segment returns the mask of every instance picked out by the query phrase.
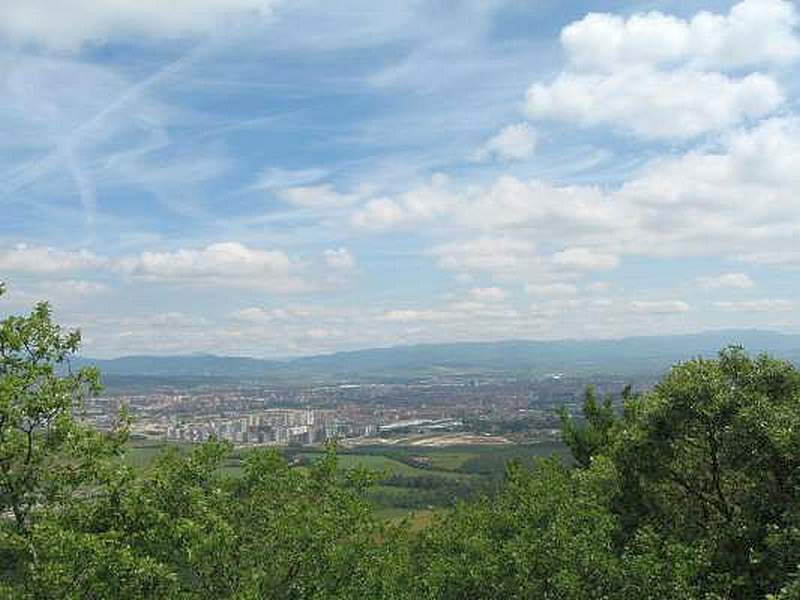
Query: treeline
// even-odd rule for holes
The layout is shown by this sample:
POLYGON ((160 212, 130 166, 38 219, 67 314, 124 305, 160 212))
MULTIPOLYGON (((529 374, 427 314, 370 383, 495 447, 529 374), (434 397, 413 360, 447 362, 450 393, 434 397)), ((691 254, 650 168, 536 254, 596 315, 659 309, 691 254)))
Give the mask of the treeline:
MULTIPOLYGON (((508 598, 599 599, 787 599, 800 597, 800 377, 792 365, 764 356, 751 358, 738 348, 725 349, 716 360, 692 360, 675 366, 650 393, 625 395, 622 411, 588 393, 581 421, 563 415, 564 438, 576 459, 572 466, 555 458, 539 460, 532 467, 510 462, 499 494, 459 504, 419 532, 377 520, 367 497, 374 480, 367 471, 339 469, 334 448, 307 469, 292 468, 276 451, 247 452, 241 478, 225 477, 218 467, 232 449, 212 441, 187 454, 167 452, 141 475, 122 461, 129 420, 122 414, 114 432, 100 433, 80 424, 80 401, 98 390, 98 374, 90 369, 71 373, 57 369, 78 349, 79 337, 53 324, 47 305, 39 305, 31 315, 0 320, 0 596, 12 598, 287 598, 504 599, 508 598)), ((420 477, 419 488, 441 485, 420 477)))
POLYGON ((466 477, 458 478, 447 478, 439 476, 413 476, 391 475, 380 480, 368 490, 367 496, 375 506, 411 509, 423 509, 435 507, 453 507, 457 502, 473 500, 490 495, 492 491, 491 480, 466 477))

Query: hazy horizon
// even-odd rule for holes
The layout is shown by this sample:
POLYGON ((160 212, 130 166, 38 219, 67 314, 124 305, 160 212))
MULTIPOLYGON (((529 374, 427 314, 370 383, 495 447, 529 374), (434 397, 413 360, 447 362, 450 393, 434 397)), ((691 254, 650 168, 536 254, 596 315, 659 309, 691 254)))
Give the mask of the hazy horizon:
POLYGON ((791 0, 579 2, 498 0, 449 3, 290 2, 283 0, 203 0, 187 11, 166 3, 9 2, 0 6, 0 122, 6 134, 0 144, 0 277, 9 291, 0 301, 0 317, 26 310, 37 300, 52 300, 58 320, 83 331, 85 356, 214 354, 268 357, 304 356, 380 346, 510 339, 601 339, 726 329, 767 329, 800 334, 796 295, 800 282, 800 76, 800 11, 791 0))
MULTIPOLYGON (((464 345, 496 345, 520 343, 543 344, 554 343, 581 344, 622 342, 651 339, 665 339, 698 338, 740 334, 760 335, 788 338, 797 338, 800 342, 800 334, 783 332, 778 330, 747 328, 724 328, 726 329, 702 330, 692 332, 664 334, 660 335, 655 333, 630 336, 585 338, 504 338, 479 340, 475 339, 468 339, 452 341, 426 342, 402 344, 392 344, 358 347, 307 354, 283 355, 228 354, 210 351, 206 352, 168 353, 147 353, 108 355, 89 355, 85 352, 81 352, 81 358, 92 360, 111 360, 140 357, 167 358, 213 357, 218 358, 250 359, 260 361, 289 361, 297 359, 331 356, 337 354, 346 354, 420 347, 440 347, 464 345)), ((745 341, 745 351, 760 351, 749 347, 745 341)), ((737 339, 731 338, 730 344, 740 343, 737 339)), ((715 346, 714 351, 723 349, 715 346)))

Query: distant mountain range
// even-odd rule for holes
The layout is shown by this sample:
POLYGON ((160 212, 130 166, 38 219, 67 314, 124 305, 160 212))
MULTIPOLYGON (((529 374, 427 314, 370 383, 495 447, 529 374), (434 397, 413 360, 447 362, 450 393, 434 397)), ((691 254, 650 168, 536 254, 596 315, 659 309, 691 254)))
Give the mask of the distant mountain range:
POLYGON ((197 377, 237 379, 340 381, 403 380, 437 376, 509 375, 535 377, 556 373, 583 375, 592 374, 659 374, 676 362, 698 356, 712 357, 722 348, 731 344, 741 344, 751 353, 767 352, 800 364, 800 336, 760 330, 725 330, 686 335, 636 337, 602 340, 531 341, 523 340, 416 345, 369 349, 281 360, 264 360, 252 358, 208 355, 159 356, 128 356, 105 360, 84 358, 77 361, 78 365, 96 365, 105 375, 159 377, 197 377))

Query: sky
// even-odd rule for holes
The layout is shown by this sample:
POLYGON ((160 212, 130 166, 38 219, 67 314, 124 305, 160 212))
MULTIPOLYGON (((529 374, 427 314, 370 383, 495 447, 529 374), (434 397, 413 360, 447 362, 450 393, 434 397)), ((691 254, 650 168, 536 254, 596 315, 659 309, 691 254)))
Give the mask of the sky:
POLYGON ((0 317, 29 310, 39 300, 50 300, 59 321, 82 330, 86 356, 209 353, 280 357, 412 343, 510 339, 610 338, 753 327, 800 334, 797 301, 800 279, 800 5, 790 0, 697 1, 359 0, 5 0, 0 9, 0 275, 9 292, 0 299, 0 317))

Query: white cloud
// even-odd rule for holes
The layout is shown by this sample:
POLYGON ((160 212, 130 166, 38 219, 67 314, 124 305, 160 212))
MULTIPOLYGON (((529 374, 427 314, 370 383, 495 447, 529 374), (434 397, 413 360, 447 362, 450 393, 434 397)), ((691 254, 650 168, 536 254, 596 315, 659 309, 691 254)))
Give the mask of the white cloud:
POLYGON ((684 313, 689 311, 690 307, 686 302, 678 300, 667 300, 663 301, 632 301, 629 305, 630 310, 635 313, 644 314, 671 314, 684 313))
POLYGON ((223 242, 212 244, 199 250, 189 249, 182 249, 172 252, 152 252, 146 251, 135 257, 130 257, 120 261, 119 266, 124 272, 137 276, 159 279, 206 277, 211 276, 226 276, 255 275, 267 273, 285 273, 291 269, 291 259, 282 251, 267 251, 251 249, 238 242, 223 242))
POLYGON ((341 331, 333 329, 321 328, 312 328, 305 331, 304 335, 312 339, 316 340, 334 338, 339 337, 343 334, 341 331))
POLYGON ((39 272, 35 281, 29 281, 17 283, 13 281, 8 292, 8 296, 3 296, 2 301, 9 300, 15 309, 27 310, 36 303, 46 301, 58 309, 66 308, 74 308, 101 295, 113 292, 113 288, 102 282, 79 279, 54 279, 40 277, 43 273, 39 272))
POLYGON ((95 281, 81 280, 74 280, 70 279, 45 286, 50 294, 57 290, 59 295, 64 296, 87 296, 99 294, 107 292, 111 289, 107 284, 95 281))
POLYGON ((324 251, 324 259, 326 264, 333 269, 340 270, 349 270, 355 268, 355 258, 349 250, 345 248, 340 248, 336 249, 328 249, 324 251))
POLYGON ((350 215, 350 224, 358 228, 378 230, 392 228, 402 228, 432 221, 451 213, 458 198, 448 189, 449 180, 446 176, 439 174, 432 177, 430 183, 392 197, 379 197, 370 199, 350 215))
POLYGON ((250 186, 252 190, 281 190, 290 188, 307 186, 327 176, 329 171, 321 169, 302 169, 294 170, 272 167, 263 171, 258 177, 255 183, 250 186))
POLYGON ((284 251, 254 249, 237 242, 221 242, 198 249, 181 249, 170 252, 159 252, 145 251, 138 255, 125 257, 116 262, 117 270, 132 277, 155 282, 180 282, 266 289, 278 292, 293 292, 307 290, 315 286, 301 277, 304 265, 290 258, 284 251))
POLYGON ((794 310, 794 305, 791 301, 784 299, 759 299, 755 300, 735 301, 719 301, 714 303, 715 307, 723 311, 732 312, 761 313, 764 312, 784 312, 794 310))
POLYGON ((608 253, 600 252, 588 248, 580 247, 569 248, 557 253, 553 257, 553 262, 560 267, 582 271, 609 270, 614 269, 619 263, 617 256, 608 253))
POLYGON ((769 76, 756 73, 737 79, 718 73, 689 70, 659 71, 646 68, 628 68, 607 74, 561 73, 551 84, 532 84, 527 93, 526 109, 530 118, 562 120, 583 126, 609 125, 630 131, 643 138, 673 140, 687 139, 709 132, 723 131, 742 122, 768 115, 783 103, 784 96, 777 82, 769 76))
POLYGON ((25 244, 20 244, 11 248, 0 251, 0 271, 26 273, 66 273, 97 268, 105 265, 105 260, 88 250, 68 250, 39 246, 29 246, 25 244))
POLYGON ((792 3, 784 0, 745 0, 733 7, 727 16, 701 11, 688 21, 657 12, 639 13, 626 18, 611 14, 593 13, 565 27, 561 33, 561 43, 567 55, 568 67, 548 83, 535 83, 528 89, 526 107, 530 118, 567 121, 580 126, 607 125, 646 139, 684 140, 708 133, 725 131, 741 123, 758 119, 770 114, 783 104, 785 97, 774 76, 752 71, 760 65, 786 65, 800 58, 800 38, 796 33, 798 14, 792 3))
POLYGON ((476 271, 494 273, 517 273, 521 275, 530 270, 538 268, 542 261, 535 253, 534 246, 529 242, 508 237, 496 238, 484 237, 473 240, 458 242, 451 242, 434 247, 431 252, 437 259, 438 265, 447 270, 460 271, 476 271))
POLYGON ((405 224, 410 220, 410 215, 396 202, 389 198, 376 198, 369 201, 351 215, 351 223, 358 227, 380 229, 405 224))
MULTIPOLYGON (((526 181, 503 175, 485 187, 448 188, 447 202, 439 205, 438 218, 463 238, 435 244, 429 251, 440 268, 462 274, 488 273, 499 278, 524 282, 576 278, 583 272, 615 268, 623 257, 734 257, 758 264, 791 266, 800 264, 796 248, 800 225, 800 118, 775 118, 726 134, 717 144, 645 163, 622 185, 605 189, 590 185, 557 186, 536 180, 526 181)), ((408 211, 398 208, 398 228, 409 223, 408 211)))
MULTIPOLYGON (((25 290, 47 291, 43 280, 69 278, 65 288, 85 305, 85 312, 162 309, 174 317, 185 305, 207 317, 182 327, 169 348, 234 350, 247 343, 251 352, 287 353, 404 341, 519 336, 565 337, 644 333, 655 318, 630 316, 680 312, 689 305, 648 287, 649 275, 628 286, 628 279, 650 268, 659 270, 659 290, 686 290, 679 257, 701 257, 711 276, 695 283, 715 288, 746 288, 748 281, 725 271, 750 270, 747 263, 769 268, 800 267, 797 243, 800 230, 800 127, 794 118, 776 118, 750 125, 776 106, 786 114, 795 109, 797 86, 789 67, 796 57, 793 2, 749 1, 724 14, 682 19, 652 13, 583 21, 564 30, 565 72, 541 84, 553 96, 559 83, 572 80, 579 93, 554 99, 580 124, 608 126, 649 139, 680 140, 712 132, 689 152, 684 144, 599 147, 603 139, 547 129, 559 144, 537 149, 535 124, 517 123, 497 133, 487 123, 516 123, 495 110, 472 119, 481 105, 513 109, 512 86, 531 45, 486 45, 485 71, 462 70, 429 88, 446 90, 448 99, 418 122, 419 110, 357 115, 356 121, 338 123, 331 140, 359 141, 362 153, 331 145, 337 188, 327 183, 332 173, 321 169, 265 170, 254 185, 232 183, 247 199, 223 193, 224 182, 198 190, 167 186, 168 168, 141 173, 141 163, 170 161, 179 147, 231 149, 240 135, 216 143, 208 133, 247 122, 241 110, 190 114, 155 101, 160 97, 178 102, 196 92, 268 93, 253 64, 244 60, 231 70, 222 68, 229 53, 185 61, 191 70, 147 91, 112 73, 113 61, 101 66, 14 54, 5 86, 0 121, 10 133, 0 143, 12 162, 0 187, 9 201, 29 203, 9 218, 14 232, 57 246, 60 232, 70 231, 72 240, 94 240, 89 250, 51 248, 29 259, 12 258, 21 273, 52 273, 54 277, 18 277, 25 290), (384 305, 388 298, 367 287, 379 284, 381 262, 396 255, 403 263, 397 284, 408 284, 417 267, 427 280, 425 259, 449 273, 439 274, 463 297, 417 298, 417 304, 384 305), (64 147, 80 148, 79 165, 97 182, 97 235, 73 230, 81 215, 67 204, 74 195, 61 154, 64 147), (273 308, 269 292, 332 290, 353 274, 352 235, 359 235, 359 278, 344 297, 325 297, 327 311, 301 318, 289 307, 273 308), (535 181, 507 175, 489 180, 503 165, 484 168, 453 163, 475 149, 462 143, 488 131, 480 158, 502 162, 536 157, 535 181), (121 210, 131 218, 129 243, 103 256, 121 210), (283 203, 261 221, 249 218, 260 188, 283 203), (40 203, 51 208, 52 222, 35 231, 22 222, 40 203), (591 282, 619 264, 613 299, 591 282), (419 185, 419 174, 438 168, 452 170, 464 183, 438 178, 419 185), (458 93, 483 78, 463 75, 481 72, 487 75, 481 99, 458 93), (338 312, 341 299, 363 298, 362 306, 338 312), (122 207, 115 196, 142 198, 141 206, 122 207), (587 168, 587 153, 605 156, 587 168), (494 70, 507 72, 502 81, 488 78, 494 70), (182 236, 168 246, 166 230, 182 236), (220 197, 235 199, 235 207, 218 203, 220 197), (425 129, 424 143, 409 129, 425 129), (732 257, 743 262, 734 268, 725 265, 732 257), (410 235, 383 235, 394 229, 410 235), (649 160, 661 148, 663 158, 649 160)), ((697 305, 673 322, 686 329, 777 322, 726 313, 779 310, 792 327, 787 301, 757 300, 697 305)), ((442 52, 449 59, 469 47, 459 33, 436 41, 422 52, 442 52)), ((225 162, 185 161, 187 182, 209 173, 217 179, 225 162)), ((155 324, 138 338, 134 322, 119 327, 143 350, 162 328, 155 324)), ((760 276, 761 296, 791 288, 791 280, 760 276)), ((420 39, 410 20, 386 19, 412 33, 402 38, 413 55, 420 39)), ((358 69, 332 81, 311 78, 325 86, 349 86, 358 69)), ((409 69, 402 79, 419 83, 436 70, 409 69)), ((378 39, 381 32, 370 25, 351 40, 378 39)), ((233 178, 246 171, 232 153, 228 172, 233 178)), ((302 76, 290 93, 314 94, 302 76)), ((140 35, 143 25, 131 33, 110 26, 107 36, 140 35)), ((338 24, 346 24, 348 10, 330 9, 338 24)), ((285 164, 307 164, 308 154, 296 161, 290 150, 285 164)), ((482 44, 487 20, 474 23, 482 44)), ((521 166, 507 165, 510 173, 526 173, 521 166)), ((250 0, 231 0, 232 11, 250 0)), ((392 89, 405 95, 419 86, 392 89)), ((391 13, 418 11, 399 5, 391 13)))
POLYGON ((482 232, 481 242, 460 242, 436 247, 441 266, 457 271, 459 264, 466 270, 510 270, 542 260, 529 240, 535 239, 541 247, 569 244, 567 251, 554 257, 553 264, 612 268, 621 256, 733 256, 759 264, 799 264, 796 242, 800 224, 800 118, 772 118, 751 128, 738 130, 726 136, 719 145, 703 150, 691 150, 681 155, 650 161, 618 188, 602 189, 592 186, 554 186, 538 181, 525 181, 509 176, 500 177, 485 189, 466 192, 460 202, 453 203, 455 221, 466 229, 482 232), (475 255, 473 260, 465 261, 465 254, 475 255))
POLYGON ((800 267, 800 252, 788 250, 786 251, 760 252, 754 253, 746 253, 737 257, 740 261, 761 266, 772 267, 776 267, 795 268, 800 267))
POLYGON ((57 50, 76 50, 86 43, 103 43, 114 37, 133 38, 141 36, 170 39, 179 37, 212 34, 225 24, 253 17, 262 18, 269 15, 276 1, 272 0, 174 0, 166 2, 161 0, 105 0, 98 2, 91 0, 8 0, 0 4, 0 38, 12 44, 32 44, 57 50))
POLYGON ((586 286, 586 289, 591 292, 606 292, 610 287, 610 283, 601 281, 593 282, 586 286))
POLYGON ((422 323, 436 323, 440 325, 472 325, 476 319, 484 319, 488 321, 511 320, 518 318, 518 311, 498 302, 503 299, 498 295, 489 298, 484 295, 480 298, 472 295, 472 299, 451 303, 434 309, 428 308, 396 309, 385 311, 380 317, 380 321, 399 324, 422 323))
POLYGON ((646 64, 665 66, 686 63, 699 67, 717 69, 787 64, 800 59, 800 40, 797 35, 798 14, 794 4, 789 0, 745 0, 733 6, 727 16, 703 11, 686 20, 658 12, 638 13, 627 18, 605 13, 592 13, 564 28, 561 34, 561 42, 571 63, 578 69, 615 70, 625 66, 646 64))
POLYGON ((277 194, 280 199, 294 206, 302 208, 345 208, 351 206, 361 198, 360 194, 354 193, 339 193, 331 184, 322 184, 311 186, 300 186, 279 190, 277 194))
POLYGON ((747 289, 755 287, 754 281, 745 273, 726 273, 717 276, 703 277, 699 277, 697 280, 698 285, 707 290, 713 290, 723 288, 730 288, 747 289))
POLYGON ((481 161, 493 158, 503 161, 524 160, 530 158, 533 154, 537 144, 537 137, 532 127, 526 123, 520 123, 507 126, 481 146, 475 156, 476 160, 481 161))
POLYGON ((538 237, 573 235, 592 231, 607 230, 632 224, 628 222, 629 215, 598 188, 577 186, 558 187, 538 180, 524 181, 512 176, 501 176, 485 190, 475 194, 476 198, 470 202, 468 198, 453 205, 461 223, 470 228, 495 230, 500 229, 514 230, 527 229, 534 231, 538 237))
POLYGON ((497 287, 486 287, 482 288, 472 288, 469 293, 472 298, 479 301, 484 301, 495 302, 504 300, 507 296, 507 292, 501 288, 497 287))
POLYGON ((309 318, 314 313, 307 309, 291 307, 267 309, 260 307, 247 307, 231 313, 230 317, 235 320, 249 323, 260 324, 290 321, 309 318))
POLYGON ((578 294, 578 288, 575 284, 561 283, 551 283, 547 284, 528 284, 525 288, 526 293, 534 296, 551 297, 555 297, 574 296, 578 294))
POLYGON ((800 121, 794 118, 768 120, 751 129, 738 131, 730 135, 721 149, 702 152, 691 151, 682 156, 652 162, 612 196, 631 213, 636 215, 637 227, 624 232, 630 241, 624 244, 645 254, 698 255, 748 254, 756 247, 762 252, 785 251, 793 247, 800 221, 800 205, 796 201, 800 188, 800 121))
POLYGON ((381 318, 386 321, 395 322, 399 322, 432 321, 440 318, 440 314, 435 311, 431 310, 399 309, 386 311, 381 318))

